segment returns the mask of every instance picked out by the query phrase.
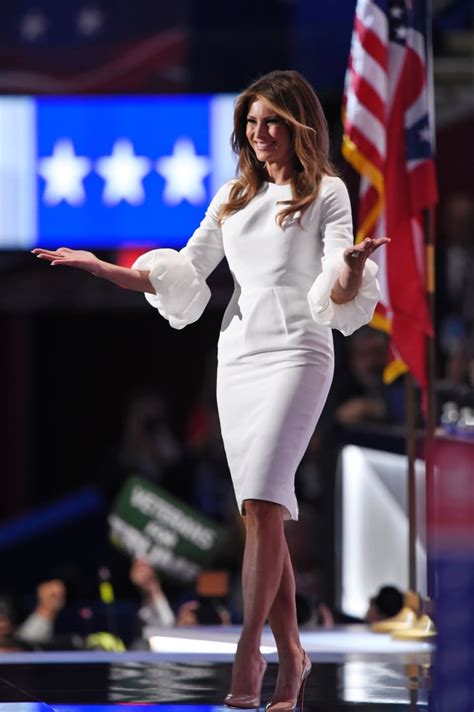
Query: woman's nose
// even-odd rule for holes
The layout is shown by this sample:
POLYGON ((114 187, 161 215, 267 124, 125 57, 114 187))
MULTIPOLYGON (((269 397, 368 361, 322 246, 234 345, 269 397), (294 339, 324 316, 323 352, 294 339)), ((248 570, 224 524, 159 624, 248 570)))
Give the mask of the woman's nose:
POLYGON ((268 134, 268 129, 267 125, 263 122, 261 123, 257 123, 255 132, 256 138, 263 138, 267 136, 268 134))

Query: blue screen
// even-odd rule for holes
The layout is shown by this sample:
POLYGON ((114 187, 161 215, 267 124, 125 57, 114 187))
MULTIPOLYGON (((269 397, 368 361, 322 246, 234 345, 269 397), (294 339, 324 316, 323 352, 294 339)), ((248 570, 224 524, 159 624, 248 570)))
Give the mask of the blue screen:
POLYGON ((116 97, 0 98, 0 122, 5 129, 0 136, 0 196, 0 249, 61 246, 107 248, 142 246, 181 247, 198 225, 213 195, 221 184, 233 176, 235 170, 229 142, 232 125, 233 96, 190 96, 116 97))

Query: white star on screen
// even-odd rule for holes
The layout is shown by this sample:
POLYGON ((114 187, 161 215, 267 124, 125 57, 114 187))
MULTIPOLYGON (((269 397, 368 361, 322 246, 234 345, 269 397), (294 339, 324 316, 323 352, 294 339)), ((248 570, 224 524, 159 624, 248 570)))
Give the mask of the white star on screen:
POLYGON ((76 155, 72 141, 68 139, 61 139, 55 142, 52 155, 39 160, 38 172, 46 180, 46 185, 43 198, 45 203, 55 206, 63 200, 71 205, 76 206, 82 204, 85 200, 85 193, 82 181, 91 170, 91 162, 88 158, 76 155))
POLYGON ((390 11, 390 13, 394 18, 399 19, 401 16, 402 18, 403 11, 401 7, 393 7, 390 11))
POLYGON ((19 28, 20 35, 22 39, 28 42, 33 42, 41 37, 45 34, 48 23, 44 14, 38 11, 30 11, 21 18, 19 28))
POLYGON ((95 6, 87 6, 82 8, 77 17, 76 24, 79 33, 86 37, 91 37, 100 31, 104 22, 104 14, 95 6))
POLYGON ((106 182, 102 197, 104 204, 114 205, 123 200, 131 204, 136 205, 143 203, 145 199, 145 194, 142 183, 143 179, 151 170, 151 161, 145 157, 135 155, 133 145, 129 140, 121 138, 114 142, 111 155, 100 158, 96 165, 96 171, 106 182))
POLYGON ((180 138, 175 142, 172 155, 160 158, 156 164, 157 172, 165 178, 166 183, 163 194, 163 201, 169 205, 176 205, 185 200, 194 205, 201 205, 206 199, 206 191, 203 180, 211 171, 211 162, 207 157, 196 155, 194 144, 190 139, 180 138))

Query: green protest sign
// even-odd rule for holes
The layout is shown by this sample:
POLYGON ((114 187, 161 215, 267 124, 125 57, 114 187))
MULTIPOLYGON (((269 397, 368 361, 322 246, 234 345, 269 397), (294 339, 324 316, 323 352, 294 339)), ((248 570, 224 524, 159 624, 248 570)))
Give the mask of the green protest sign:
POLYGON ((217 548, 220 530, 217 525, 166 491, 138 477, 131 477, 126 482, 119 494, 108 520, 110 527, 110 534, 112 542, 133 556, 146 559, 151 565, 165 573, 184 581, 193 580, 199 571, 210 564, 217 548))

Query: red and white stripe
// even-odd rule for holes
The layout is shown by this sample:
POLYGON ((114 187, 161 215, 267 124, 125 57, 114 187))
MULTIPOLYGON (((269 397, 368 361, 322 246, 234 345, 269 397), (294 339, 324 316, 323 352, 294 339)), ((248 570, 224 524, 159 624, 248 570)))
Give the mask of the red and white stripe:
POLYGON ((420 383, 424 383, 424 347, 419 345, 431 329, 425 294, 425 261, 422 222, 422 210, 437 201, 432 158, 409 158, 405 132, 427 116, 428 102, 424 38, 416 29, 401 23, 390 25, 394 18, 388 16, 374 0, 358 0, 344 92, 344 155, 361 174, 357 240, 363 239, 367 234, 373 237, 388 234, 392 241, 387 248, 373 254, 378 261, 382 298, 377 310, 379 321, 392 335, 392 354, 406 362, 420 383), (391 30, 405 39, 404 43, 390 42, 391 30))

